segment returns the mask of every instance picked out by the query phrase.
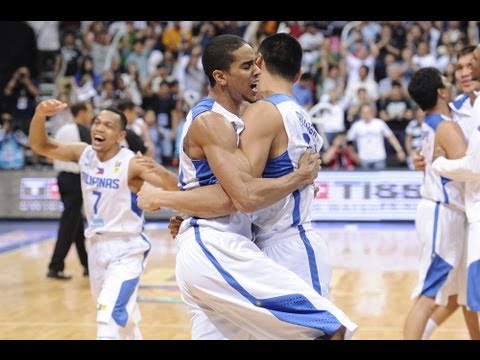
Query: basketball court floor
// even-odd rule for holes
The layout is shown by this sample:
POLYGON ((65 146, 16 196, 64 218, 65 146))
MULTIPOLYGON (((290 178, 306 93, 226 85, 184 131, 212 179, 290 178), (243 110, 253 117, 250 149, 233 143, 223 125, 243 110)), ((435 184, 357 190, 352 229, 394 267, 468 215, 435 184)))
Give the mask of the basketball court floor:
MULTIPOLYGON (((46 278, 47 268, 55 242, 57 221, 13 222, 0 221, 0 339, 32 339, 36 340, 77 339, 95 339, 96 326, 95 321, 96 306, 90 294, 88 278, 84 276, 73 245, 67 258, 65 272, 74 276, 69 282, 46 278)), ((328 244, 333 271, 331 298, 360 327, 353 339, 402 339, 404 321, 411 306, 410 293, 416 283, 419 248, 416 238, 413 223, 327 223, 319 222, 314 226, 328 244)), ((174 267, 176 246, 170 236, 165 222, 149 222, 146 227, 146 232, 152 242, 152 249, 147 267, 140 286, 139 301, 143 319, 141 327, 145 339, 190 339, 190 326, 186 309, 182 303, 175 281, 174 267)), ((431 339, 468 339, 468 333, 462 319, 461 311, 457 311, 447 322, 437 329, 431 339)))

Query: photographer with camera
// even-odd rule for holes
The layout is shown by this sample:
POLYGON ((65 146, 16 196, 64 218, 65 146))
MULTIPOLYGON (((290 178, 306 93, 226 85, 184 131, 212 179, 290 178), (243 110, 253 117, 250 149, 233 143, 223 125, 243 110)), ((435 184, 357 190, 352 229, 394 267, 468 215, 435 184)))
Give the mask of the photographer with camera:
POLYGON ((331 145, 326 152, 322 155, 322 162, 328 167, 335 170, 339 169, 348 170, 352 170, 360 164, 360 159, 358 155, 352 142, 346 142, 346 133, 342 132, 336 135, 333 140, 331 145))
POLYGON ((30 76, 30 70, 26 67, 19 67, 14 73, 4 90, 6 110, 5 108, 4 111, 12 115, 12 127, 15 129, 19 129, 28 135, 30 122, 35 110, 36 102, 36 98, 39 93, 39 91, 30 76))

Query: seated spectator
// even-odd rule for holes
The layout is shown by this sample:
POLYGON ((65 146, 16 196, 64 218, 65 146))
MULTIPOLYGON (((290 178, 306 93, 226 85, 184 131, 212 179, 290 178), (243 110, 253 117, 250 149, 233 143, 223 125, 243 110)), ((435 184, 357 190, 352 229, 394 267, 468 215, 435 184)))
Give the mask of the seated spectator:
POLYGON ((22 130, 14 130, 11 125, 11 116, 7 113, 3 113, 1 116, 3 124, 0 130, 0 169, 22 169, 25 164, 25 157, 24 148, 28 146, 28 139, 22 130))
POLYGON ((337 134, 334 138, 328 150, 323 154, 322 158, 322 162, 327 166, 332 169, 338 170, 339 169, 353 170, 354 168, 360 164, 360 159, 358 155, 352 142, 346 142, 346 133, 342 132, 337 134))

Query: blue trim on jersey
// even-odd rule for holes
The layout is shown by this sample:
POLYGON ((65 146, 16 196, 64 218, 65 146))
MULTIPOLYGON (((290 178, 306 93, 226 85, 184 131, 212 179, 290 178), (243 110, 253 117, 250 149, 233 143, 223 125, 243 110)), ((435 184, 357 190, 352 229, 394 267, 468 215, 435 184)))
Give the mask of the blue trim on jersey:
POLYGON ((215 100, 211 98, 204 98, 196 105, 192 108, 192 120, 196 118, 199 115, 204 112, 212 110, 213 105, 215 102, 215 100))
POLYGON ((144 270, 145 259, 146 259, 151 249, 151 243, 148 238, 145 234, 141 233, 140 235, 142 239, 146 242, 147 242, 148 246, 148 250, 145 251, 144 256, 144 261, 142 263, 142 270, 144 270))
POLYGON ((423 288, 421 293, 425 296, 434 298, 438 292, 445 282, 447 278, 449 272, 453 267, 437 254, 432 254, 434 257, 429 267, 424 284, 423 288))
POLYGON ((467 279, 468 279, 467 286, 467 304, 470 309, 479 313, 480 309, 480 260, 476 260, 469 265, 467 279))
POLYGON ((228 284, 237 291, 255 306, 263 308, 269 311, 277 318, 282 321, 301 326, 320 330, 324 333, 330 335, 334 333, 340 328, 341 324, 332 314, 325 310, 318 310, 303 294, 292 294, 264 299, 257 299, 238 283, 236 279, 222 267, 217 260, 202 242, 197 218, 191 218, 190 223, 194 229, 195 237, 196 241, 199 245, 204 253, 228 284))
POLYGON ((138 207, 137 202, 137 194, 132 192, 131 193, 131 209, 137 216, 141 218, 143 213, 143 210, 138 207))
POLYGON ((310 272, 311 279, 313 288, 321 295, 322 291, 320 283, 317 265, 315 257, 315 253, 313 248, 307 236, 306 236, 304 227, 300 224, 298 227, 300 235, 306 250, 307 254, 310 272))
POLYGON ((441 122, 445 120, 444 119, 440 114, 435 114, 437 113, 433 114, 429 114, 425 115, 425 123, 428 125, 435 131, 441 122))
POLYGON ((442 176, 440 176, 441 181, 442 185, 442 189, 444 196, 444 202, 445 204, 449 204, 449 198, 448 193, 446 187, 447 184, 453 180, 446 178, 442 176))
POLYGON ((287 150, 283 154, 273 159, 267 161, 265 168, 263 172, 262 177, 267 178, 277 178, 288 174, 294 171, 294 167, 293 166, 292 161, 287 150))
POLYGON ((217 179, 213 173, 206 159, 202 159, 200 160, 192 160, 192 163, 195 169, 195 174, 200 186, 204 186, 208 185, 215 184, 217 183, 217 179))
POLYGON ((469 97, 469 95, 468 94, 464 94, 459 98, 457 99, 452 102, 453 106, 458 110, 462 107, 464 103, 469 97))
POLYGON ((301 197, 300 192, 297 188, 292 194, 294 198, 294 207, 292 215, 293 219, 293 224, 290 226, 294 227, 297 226, 300 222, 301 218, 300 217, 300 203, 301 197))
POLYGON ((284 94, 276 94, 269 97, 262 99, 262 100, 270 102, 276 106, 283 102, 290 101, 292 101, 298 104, 298 101, 294 97, 284 94))
POLYGON ((136 277, 136 278, 129 280, 122 283, 120 291, 112 313, 112 317, 116 323, 120 326, 125 327, 128 320, 128 313, 126 309, 127 304, 134 292, 136 287, 139 282, 140 277, 136 277))
POLYGON ((188 185, 182 180, 184 179, 184 175, 182 171, 180 169, 178 177, 180 186, 180 190, 184 190, 186 185, 188 185))
POLYGON ((437 201, 435 206, 434 215, 433 233, 432 240, 432 256, 434 256, 435 252, 436 239, 437 235, 438 224, 440 207, 440 202, 437 201))

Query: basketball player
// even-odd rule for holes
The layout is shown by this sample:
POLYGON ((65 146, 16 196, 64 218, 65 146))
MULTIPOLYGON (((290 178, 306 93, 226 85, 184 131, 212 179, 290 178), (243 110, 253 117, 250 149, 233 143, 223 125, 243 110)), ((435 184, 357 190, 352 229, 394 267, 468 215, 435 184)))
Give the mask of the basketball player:
POLYGON ((102 111, 94 118, 91 129, 92 146, 82 142, 70 143, 63 143, 47 137, 45 129, 46 116, 51 116, 66 108, 67 104, 53 99, 43 101, 38 105, 31 123, 29 139, 32 149, 37 153, 53 159, 79 162, 84 209, 88 224, 85 234, 88 246, 88 264, 92 294, 97 302, 97 339, 142 339, 138 325, 141 318, 136 300, 139 282, 151 244, 142 232, 144 222, 143 213, 136 205, 136 194, 145 180, 168 189, 177 189, 177 176, 163 168, 164 174, 160 177, 148 172, 148 169, 140 165, 132 151, 120 147, 120 142, 125 138, 127 121, 126 116, 118 109, 112 107, 102 111))
MULTIPOLYGON (((245 124, 245 129, 240 136, 242 149, 252 166, 254 177, 274 178, 293 171, 294 164, 307 147, 320 149, 323 141, 314 128, 303 128, 301 123, 310 124, 310 119, 294 99, 292 87, 301 72, 302 48, 296 39, 284 33, 268 36, 262 43, 257 53, 257 64, 262 70, 259 85, 260 95, 266 98, 248 107, 242 118, 245 124)), ((254 212, 252 217, 254 225, 255 243, 272 259, 296 273, 319 293, 327 298, 331 274, 331 270, 325 257, 327 251, 325 242, 315 235, 311 225, 310 214, 311 203, 314 197, 312 186, 296 190, 269 207, 254 212)), ((139 193, 138 201, 141 206, 145 206, 149 201, 153 208, 166 207, 167 202, 162 202, 161 193, 149 187, 143 187, 139 193)), ((200 205, 218 198, 219 202, 217 209, 221 209, 225 200, 225 192, 219 187, 219 193, 215 196, 210 193, 202 200, 191 200, 190 204, 197 204, 196 215, 206 210, 200 205)), ((180 211, 186 210, 179 207, 180 202, 172 199, 167 204, 180 211)), ((192 192, 203 192, 205 188, 199 188, 192 192)), ((218 211, 206 216, 219 216, 218 211)))
MULTIPOLYGON (((444 176, 461 181, 465 181, 465 204, 468 223, 467 267, 467 305, 469 309, 478 312, 480 311, 480 246, 478 240, 480 233, 480 156, 480 102, 477 97, 474 103, 472 113, 473 126, 471 128, 471 134, 466 154, 463 158, 456 160, 450 160, 441 155, 432 163, 433 170, 444 176)), ((480 44, 474 50, 471 63, 472 79, 476 81, 480 81, 480 44)), ((440 148, 438 153, 441 153, 440 148)))
MULTIPOLYGON (((472 80, 471 62, 475 46, 466 46, 459 51, 457 55, 457 61, 455 65, 455 79, 462 93, 457 96, 455 100, 449 103, 452 119, 458 123, 462 129, 466 143, 468 143, 474 121, 471 116, 473 104, 476 98, 475 90, 480 84, 476 81, 472 80)), ((462 248, 462 257, 457 272, 458 279, 457 283, 458 287, 458 295, 454 295, 450 296, 447 306, 438 306, 427 323, 425 329, 422 339, 429 339, 437 327, 441 324, 461 305, 471 340, 480 340, 480 332, 477 313, 466 309, 466 272, 467 250, 467 242, 465 241, 462 248)), ((414 157, 415 169, 419 170, 423 170, 425 165, 423 156, 419 155, 414 157)))
MULTIPOLYGON (((192 319, 192 338, 269 339, 311 339, 323 336, 341 338, 346 330, 348 338, 356 328, 341 311, 315 291, 292 272, 274 262, 263 254, 251 241, 250 219, 247 214, 236 212, 229 216, 208 220, 192 217, 184 221, 177 237, 180 247, 177 259, 177 278, 192 319), (304 312, 293 297, 297 298, 311 310, 304 312), (282 298, 282 306, 276 302, 282 298)), ((250 164, 237 147, 237 136, 230 130, 229 140, 225 142, 225 135, 220 139, 218 135, 232 128, 226 120, 237 123, 237 131, 244 128, 241 120, 236 115, 243 99, 254 100, 259 71, 255 63, 255 55, 252 48, 240 38, 233 36, 218 36, 210 42, 203 55, 204 68, 212 87, 209 97, 201 101, 189 114, 183 136, 183 151, 180 157, 180 181, 185 189, 198 187, 198 183, 205 184, 212 175, 211 170, 200 175, 198 170, 210 168, 200 162, 199 158, 206 158, 214 174, 231 199, 235 208, 245 211, 251 211, 272 204, 296 190, 298 186, 287 188, 267 187, 261 194, 271 201, 266 201, 259 197, 253 202, 245 199, 251 196, 252 190, 242 184, 248 177, 250 164), (196 158, 197 175, 188 165, 192 165, 192 157, 196 158), (216 153, 208 151, 215 144, 216 153), (240 93, 242 82, 244 90, 240 93), (228 113, 223 106, 228 106, 228 113)), ((177 194, 144 187, 139 194, 139 205, 151 210, 164 206, 195 214, 199 203, 191 200, 195 190, 177 194)), ((309 124, 303 110, 300 115, 305 118, 301 128, 310 137, 303 139, 302 147, 295 149, 294 156, 284 174, 295 175, 299 170, 291 172, 297 165, 301 155, 309 145, 318 152, 322 144, 317 134, 309 124)), ((213 192, 209 202, 221 199, 220 204, 227 204, 228 197, 213 192)), ((283 178, 273 179, 258 179, 260 183, 271 184, 283 178)), ((313 187, 309 184, 307 192, 312 197, 313 187)), ((219 206, 219 215, 226 213, 219 206)), ((224 208, 231 209, 231 204, 224 208)))
POLYGON ((464 155, 466 148, 462 131, 459 125, 451 120, 448 102, 451 96, 451 85, 446 78, 442 76, 438 69, 430 67, 421 69, 415 73, 409 85, 408 90, 412 98, 426 114, 422 127, 422 150, 426 163, 425 175, 421 189, 422 198, 417 208, 416 223, 417 234, 422 246, 418 283, 412 294, 415 302, 406 319, 404 331, 404 339, 421 339, 428 319, 438 305, 447 305, 450 295, 457 293, 456 274, 455 269, 459 266, 465 234, 466 221, 464 211, 463 184, 459 182, 443 179, 431 170, 435 146, 443 149, 449 158, 458 158, 464 155))

